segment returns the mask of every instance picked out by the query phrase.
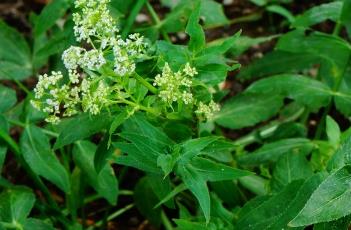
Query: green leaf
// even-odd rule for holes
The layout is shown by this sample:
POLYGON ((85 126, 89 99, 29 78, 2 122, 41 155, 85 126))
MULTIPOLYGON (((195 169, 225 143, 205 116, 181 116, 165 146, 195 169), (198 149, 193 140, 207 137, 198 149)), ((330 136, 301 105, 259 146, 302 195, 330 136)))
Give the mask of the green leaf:
POLYGON ((24 132, 21 138, 20 143, 22 153, 25 160, 34 172, 39 175, 45 178, 57 186, 65 192, 69 192, 70 188, 69 177, 67 172, 61 164, 54 153, 51 149, 49 139, 43 132, 40 128, 31 125, 26 127, 24 132))
POLYGON ((341 144, 332 157, 329 161, 327 167, 328 171, 334 171, 339 169, 345 166, 346 165, 351 164, 351 150, 350 152, 351 146, 351 136, 348 136, 341 144))
POLYGON ((26 218, 29 214, 34 205, 35 197, 31 190, 26 188, 22 188, 18 187, 18 188, 7 189, 0 194, 0 222, 12 223, 16 223, 20 225, 24 222, 26 218))
POLYGON ((187 162, 196 156, 200 155, 202 150, 212 143, 218 140, 219 138, 220 137, 212 136, 207 136, 209 137, 205 137, 194 139, 188 140, 181 144, 183 151, 180 158, 182 161, 187 162))
POLYGON ((257 81, 250 86, 247 90, 247 92, 255 93, 264 92, 268 94, 280 94, 284 96, 295 100, 301 104, 309 107, 313 110, 317 110, 321 107, 328 105, 331 99, 332 93, 331 89, 326 85, 321 82, 304 76, 296 75, 285 74, 283 75, 279 75, 267 78, 257 81), (308 95, 308 97, 305 96, 308 95))
POLYGON ((2 168, 5 161, 7 150, 7 148, 3 146, 0 146, 0 176, 1 178, 2 168))
POLYGON ((313 143, 309 139, 301 138, 291 138, 289 139, 285 139, 270 143, 264 145, 252 153, 238 157, 238 163, 241 165, 258 165, 276 161, 283 155, 289 152, 294 151, 300 151, 304 155, 310 152, 313 147, 313 143))
POLYGON ((186 46, 181 45, 177 45, 171 44, 165 41, 158 41, 156 42, 157 52, 158 56, 159 54, 159 59, 163 61, 164 62, 168 62, 171 68, 175 70, 179 69, 186 63, 190 60, 190 53, 187 48, 186 46))
POLYGON ((307 202, 304 207, 299 213, 289 224, 289 226, 296 227, 301 226, 305 226, 317 223, 331 221, 338 219, 350 214, 351 212, 350 208, 351 202, 349 198, 351 194, 351 176, 350 174, 351 170, 351 166, 345 166, 327 177, 313 193, 307 202))
POLYGON ((107 128, 110 123, 110 116, 106 113, 101 113, 101 114, 94 116, 88 114, 84 114, 68 119, 62 121, 58 126, 59 135, 54 146, 54 149, 57 149, 74 142, 78 140, 84 139, 94 134, 107 128))
POLYGON ((28 44, 21 34, 14 29, 10 27, 2 21, 0 19, 0 79, 12 79, 21 80, 26 78, 32 74, 31 53, 28 44))
POLYGON ((328 3, 316 6, 306 11, 301 15, 297 17, 295 21, 292 24, 293 27, 308 27, 326 20, 331 20, 335 22, 339 20, 343 4, 341 1, 337 1, 329 3, 328 3))
MULTIPOLYGON (((319 173, 311 177, 304 182, 298 191, 293 201, 289 203, 283 198, 280 202, 285 203, 285 208, 279 212, 279 214, 270 222, 269 222, 267 227, 262 229, 272 230, 281 229, 291 229, 287 225, 298 213, 303 207, 313 192, 320 184, 326 177, 326 173, 319 173)), ((292 228, 295 229, 303 229, 301 228, 292 228)), ((293 193, 295 191, 290 191, 293 193)))
POLYGON ((206 42, 205 39, 205 35, 203 30, 200 24, 199 23, 200 13, 200 9, 201 5, 199 0, 199 2, 195 8, 190 16, 185 32, 190 36, 190 39, 188 44, 189 50, 193 51, 194 52, 198 52, 204 47, 206 42))
POLYGON ((344 24, 347 30, 349 37, 351 37, 351 14, 348 12, 351 12, 351 1, 349 0, 344 0, 343 2, 343 6, 340 19, 343 24, 344 24))
POLYGON ((17 98, 15 90, 8 88, 2 85, 0 85, 0 98, 4 99, 0 101, 0 113, 1 113, 5 112, 11 108, 16 104, 17 100, 17 98))
POLYGON ((319 57, 314 54, 304 53, 305 52, 296 53, 285 51, 276 50, 263 56, 261 59, 256 60, 248 66, 242 69, 237 77, 241 79, 246 79, 257 78, 266 76, 271 75, 283 73, 295 73, 301 70, 308 69, 315 64, 319 64, 321 61, 319 57))
POLYGON ((280 15, 286 18, 291 23, 293 23, 295 21, 295 17, 293 16, 291 12, 282 6, 278 5, 270 5, 266 7, 267 11, 275 13, 280 15))
POLYGON ((204 214, 207 223, 209 222, 210 218, 210 197, 208 189, 206 182, 200 174, 190 165, 182 165, 177 168, 176 172, 181 178, 184 183, 187 187, 194 195, 197 199, 204 214))
POLYGON ((311 167, 306 159, 304 155, 299 152, 292 151, 288 153, 281 156, 275 166, 271 182, 272 184, 272 188, 276 191, 280 190, 285 186, 295 180, 305 179, 313 175, 313 172, 311 167))
POLYGON ((214 119, 216 123, 224 127, 234 129, 240 129, 240 128, 252 126, 262 121, 264 121, 275 115, 279 110, 283 104, 283 100, 282 97, 276 94, 271 95, 249 94, 241 94, 225 102, 220 112, 215 115, 214 119))
POLYGON ((237 169, 223 164, 219 164, 213 161, 203 158, 199 157, 196 157, 191 161, 191 165, 194 170, 202 177, 206 180, 213 182, 215 181, 232 180, 242 177, 247 176, 252 174, 251 172, 237 169))
POLYGON ((98 193, 100 195, 110 202, 110 204, 114 205, 117 203, 118 189, 118 183, 113 170, 111 166, 107 164, 103 167, 99 173, 95 171, 94 164, 94 157, 97 147, 97 146, 92 143, 88 141, 77 141, 73 150, 73 156, 74 160, 79 168, 80 168, 87 179, 87 181, 98 193))
POLYGON ((306 35, 303 30, 296 30, 288 33, 281 37, 276 47, 277 49, 295 53, 307 53, 318 56, 322 60, 321 65, 318 72, 318 76, 328 85, 332 88, 336 89, 339 83, 339 79, 341 79, 349 63, 350 56, 351 50, 351 46, 344 40, 338 37, 327 34, 316 32, 306 35))
POLYGON ((135 204, 142 215, 146 217, 154 226, 159 226, 161 222, 161 209, 159 208, 154 208, 158 201, 157 197, 153 191, 147 177, 143 177, 143 178, 139 180, 134 190, 134 198, 135 204))
POLYGON ((50 3, 44 7, 37 19, 35 23, 34 32, 35 36, 38 36, 45 32, 50 28, 55 25, 56 21, 64 15, 66 11, 69 7, 69 1, 67 0, 55 0, 50 3))
MULTIPOLYGON (((238 56, 247 50, 251 47, 259 44, 262 43, 270 41, 278 36, 273 35, 273 36, 260 37, 254 38, 252 38, 244 35, 237 38, 229 52, 235 56, 237 57, 238 56)), ((245 71, 245 69, 240 70, 243 71, 245 71)), ((255 73, 258 74, 260 73, 255 73)))
POLYGON ((247 229, 245 230, 253 229, 251 230, 258 229, 264 229, 272 223, 276 218, 278 216, 286 209, 288 204, 292 202, 296 196, 304 181, 299 181, 295 181, 286 186, 282 191, 267 201, 264 202, 244 215, 238 220, 237 225, 237 229, 247 229))
POLYGON ((340 142, 340 138, 341 132, 339 126, 332 117, 328 116, 327 115, 326 122, 326 131, 328 138, 329 142, 334 146, 337 147, 340 142))
POLYGON ((223 7, 223 5, 219 3, 212 0, 201 0, 200 14, 204 21, 204 26, 210 27, 212 26, 227 25, 229 21, 225 15, 223 7))
POLYGON ((55 230, 55 229, 52 225, 41 220, 32 218, 27 218, 23 223, 23 230, 34 230, 32 229, 39 230, 55 230))
POLYGON ((346 216, 346 217, 341 218, 335 221, 327 222, 316 224, 314 226, 313 230, 347 230, 349 229, 350 221, 350 216, 346 216))

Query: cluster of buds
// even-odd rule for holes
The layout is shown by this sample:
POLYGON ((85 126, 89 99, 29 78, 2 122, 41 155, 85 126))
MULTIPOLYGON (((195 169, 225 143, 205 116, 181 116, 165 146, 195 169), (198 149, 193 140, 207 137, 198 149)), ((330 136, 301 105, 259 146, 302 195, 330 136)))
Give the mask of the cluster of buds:
POLYGON ((172 71, 168 63, 165 63, 161 74, 159 74, 155 77, 154 86, 159 86, 159 97, 165 102, 171 105, 174 102, 182 102, 185 104, 190 104, 194 102, 193 96, 191 92, 192 81, 191 77, 195 76, 197 73, 196 69, 191 67, 188 62, 183 69, 176 72, 172 71))
POLYGON ((215 112, 221 111, 220 110, 220 106, 216 103, 213 101, 212 101, 207 105, 201 101, 198 105, 197 111, 196 109, 195 113, 199 116, 205 118, 207 120, 212 120, 214 116, 215 112))

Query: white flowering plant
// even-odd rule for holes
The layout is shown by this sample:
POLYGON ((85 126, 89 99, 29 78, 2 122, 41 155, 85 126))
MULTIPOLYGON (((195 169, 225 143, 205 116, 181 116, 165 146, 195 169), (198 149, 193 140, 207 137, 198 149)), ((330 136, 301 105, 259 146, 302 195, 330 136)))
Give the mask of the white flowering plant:
POLYGON ((250 15, 229 19, 226 15, 236 11, 240 1, 188 0, 171 1, 123 0, 51 0, 38 15, 32 13, 30 17, 31 34, 21 34, 0 19, 0 229, 16 229, 20 230, 47 229, 91 230, 96 229, 163 229, 169 230, 302 229, 312 224, 314 229, 348 229, 351 222, 351 212, 349 208, 351 131, 348 127, 351 113, 350 67, 351 47, 347 38, 350 34, 350 1, 335 1, 311 8, 301 15, 295 16, 288 10, 293 1, 248 1, 250 15), (256 20, 264 25, 279 21, 269 31, 272 36, 253 38, 242 36, 236 24, 243 22, 244 29, 256 24, 256 20), (318 24, 330 26, 331 21, 336 22, 333 34, 315 30, 318 24), (251 63, 239 70, 238 60, 251 63), (260 52, 271 47, 271 53, 260 52))

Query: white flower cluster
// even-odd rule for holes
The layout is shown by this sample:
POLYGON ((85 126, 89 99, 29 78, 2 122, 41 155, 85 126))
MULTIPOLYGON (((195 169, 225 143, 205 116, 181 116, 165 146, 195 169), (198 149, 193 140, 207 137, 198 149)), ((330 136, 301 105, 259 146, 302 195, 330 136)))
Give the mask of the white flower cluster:
POLYGON ((198 108, 198 109, 194 112, 200 116, 202 116, 207 120, 212 120, 215 112, 221 111, 220 110, 220 106, 216 103, 213 101, 212 101, 207 105, 202 102, 199 103, 198 108))
POLYGON ((82 13, 73 13, 73 20, 75 23, 74 30, 77 41, 84 41, 88 40, 92 37, 103 39, 113 37, 116 32, 118 32, 115 21, 109 13, 108 6, 109 0, 76 0, 75 4, 76 8, 81 8, 82 13))
POLYGON ((88 51, 84 49, 79 47, 71 46, 71 47, 64 51, 63 56, 62 54, 62 59, 66 68, 69 70, 73 70, 78 68, 78 66, 91 70, 95 70, 100 68, 100 67, 106 63, 106 61, 101 50, 93 49, 88 51))
POLYGON ((181 101, 185 104, 189 104, 193 103, 193 96, 191 92, 192 81, 191 77, 195 76, 197 73, 196 69, 191 67, 189 63, 186 64, 184 69, 177 72, 173 72, 170 67, 168 63, 166 63, 163 68, 162 73, 157 75, 155 78, 154 85, 159 87, 159 97, 164 101, 170 104, 177 101, 179 102, 181 101))
POLYGON ((145 51, 146 45, 143 40, 143 38, 138 34, 131 34, 125 41, 117 35, 117 39, 112 40, 111 43, 115 59, 114 66, 114 71, 117 75, 121 76, 130 75, 135 71, 135 64, 134 60, 140 56, 145 51))
POLYGON ((57 123, 60 121, 60 116, 69 117, 77 113, 82 110, 93 114, 98 114, 103 106, 107 106, 108 101, 109 89, 102 81, 98 82, 97 87, 92 80, 84 78, 79 86, 81 75, 75 70, 69 70, 69 81, 65 85, 62 73, 53 71, 50 76, 46 74, 39 76, 38 86, 34 89, 35 95, 35 99, 31 101, 32 105, 39 110, 49 114, 48 119, 47 117, 46 122, 57 123))

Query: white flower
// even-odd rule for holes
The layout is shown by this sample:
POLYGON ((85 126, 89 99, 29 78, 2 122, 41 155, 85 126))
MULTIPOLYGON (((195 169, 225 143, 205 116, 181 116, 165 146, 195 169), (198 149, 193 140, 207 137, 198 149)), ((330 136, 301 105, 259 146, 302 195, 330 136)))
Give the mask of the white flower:
POLYGON ((92 0, 79 0, 75 2, 76 8, 82 8, 80 12, 73 14, 73 20, 75 23, 74 30, 77 41, 83 41, 88 40, 92 37, 96 37, 105 38, 112 37, 119 30, 115 27, 116 23, 109 13, 107 5, 109 1, 107 0, 98 0, 100 1, 92 0))
POLYGON ((208 120, 212 120, 215 112, 221 111, 220 110, 220 106, 216 103, 213 101, 212 101, 207 105, 202 102, 199 103, 198 108, 195 112, 197 114, 201 116, 202 115, 208 120))
POLYGON ((71 46, 71 47, 64 51, 63 56, 62 54, 62 59, 66 68, 70 70, 71 69, 76 69, 81 58, 82 54, 82 53, 84 50, 84 49, 79 47, 71 46))
POLYGON ((102 52, 98 50, 94 49, 84 52, 83 56, 82 57, 79 61, 79 65, 83 67, 91 70, 94 69, 98 69, 103 65, 107 62, 106 61, 104 57, 102 52))
POLYGON ((193 77, 198 74, 197 70, 196 69, 191 67, 189 63, 186 63, 185 68, 184 66, 183 72, 187 75, 191 77, 193 77))
POLYGON ((191 92, 192 81, 189 77, 190 75, 185 74, 183 70, 174 73, 169 66, 166 62, 163 68, 162 74, 158 74, 155 78, 154 82, 154 86, 159 86, 159 97, 164 101, 170 104, 177 101, 179 102, 181 101, 185 104, 190 104, 194 102, 193 96, 191 92))
POLYGON ((79 75, 76 70, 69 70, 69 78, 71 82, 71 83, 75 84, 79 83, 79 75))

